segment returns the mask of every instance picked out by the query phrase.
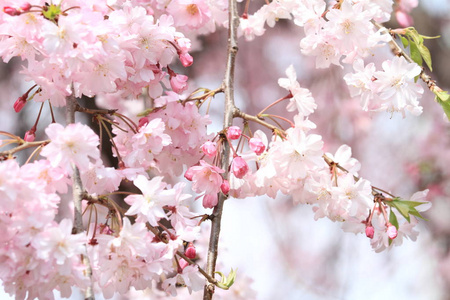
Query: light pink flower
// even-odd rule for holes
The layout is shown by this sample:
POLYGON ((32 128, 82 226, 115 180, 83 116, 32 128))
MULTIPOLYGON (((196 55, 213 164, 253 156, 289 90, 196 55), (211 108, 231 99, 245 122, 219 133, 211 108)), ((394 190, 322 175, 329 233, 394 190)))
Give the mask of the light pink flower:
POLYGON ((56 123, 54 123, 49 125, 45 131, 51 141, 48 145, 43 148, 41 155, 48 158, 53 167, 60 166, 67 170, 71 169, 71 164, 74 164, 82 171, 88 170, 90 159, 97 161, 100 157, 100 153, 98 148, 99 142, 99 137, 94 133, 90 127, 78 123, 70 124, 65 127, 56 123))
POLYGON ((225 171, 215 166, 209 164, 202 160, 200 160, 200 165, 191 167, 188 169, 187 173, 191 174, 193 183, 192 188, 195 192, 200 193, 204 192, 207 194, 217 194, 220 190, 220 188, 223 182, 223 178, 220 174, 225 171))

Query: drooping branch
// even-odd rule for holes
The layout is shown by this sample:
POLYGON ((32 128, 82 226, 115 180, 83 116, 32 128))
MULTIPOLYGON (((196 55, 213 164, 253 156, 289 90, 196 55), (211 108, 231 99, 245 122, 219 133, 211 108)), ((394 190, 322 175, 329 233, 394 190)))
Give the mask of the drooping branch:
MULTIPOLYGON (((229 0, 229 18, 228 41, 227 62, 224 80, 223 81, 222 86, 225 96, 224 128, 231 127, 236 108, 234 102, 234 76, 236 55, 238 50, 237 41, 237 29, 239 25, 239 17, 237 11, 237 4, 236 0, 229 0)), ((215 269, 218 253, 218 245, 221 227, 221 221, 224 203, 227 197, 220 192, 218 203, 211 216, 211 230, 208 251, 206 270, 209 276, 214 277, 215 269)), ((225 171, 224 176, 228 179, 228 174, 230 147, 228 142, 224 141, 222 152, 222 159, 221 166, 225 171)), ((204 289, 204 300, 212 299, 214 291, 214 284, 208 283, 204 289)))
MULTIPOLYGON (((73 230, 72 230, 74 234, 78 233, 83 232, 82 210, 83 188, 81 180, 80 173, 78 167, 74 164, 72 164, 72 168, 73 172, 72 177, 72 185, 74 208, 74 219, 73 230)), ((93 291, 92 280, 92 270, 89 259, 88 255, 82 255, 81 257, 83 265, 85 266, 85 276, 89 278, 90 283, 85 292, 85 300, 94 300, 95 298, 93 291)), ((75 122, 75 113, 77 109, 78 103, 74 95, 73 94, 66 99, 67 103, 66 110, 66 124, 68 125, 75 122)))

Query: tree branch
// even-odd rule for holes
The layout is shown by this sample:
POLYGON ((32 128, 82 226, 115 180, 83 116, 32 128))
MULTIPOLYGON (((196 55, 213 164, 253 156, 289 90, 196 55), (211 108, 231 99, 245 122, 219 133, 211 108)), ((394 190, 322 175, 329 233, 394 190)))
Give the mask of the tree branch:
MULTIPOLYGON (((72 232, 76 234, 84 231, 82 217, 82 204, 83 189, 80 174, 78 169, 75 164, 72 164, 73 173, 72 176, 72 185, 74 208, 74 226, 72 232)), ((86 269, 85 274, 89 279, 90 283, 85 292, 85 300, 93 300, 95 299, 93 291, 92 280, 92 270, 89 259, 88 255, 82 255, 81 259, 86 269)), ((66 115, 66 124, 68 125, 75 122, 75 113, 77 109, 78 103, 73 93, 67 98, 66 115)))
MULTIPOLYGON (((237 13, 237 4, 236 0, 229 0, 229 19, 228 42, 228 51, 225 75, 222 85, 225 96, 224 129, 231 126, 236 109, 234 102, 234 82, 235 60, 238 49, 237 44, 237 29, 239 25, 239 17, 237 13)), ((211 216, 211 223, 212 221, 208 253, 206 271, 210 276, 214 278, 215 269, 218 253, 218 245, 221 226, 221 219, 223 210, 224 202, 228 197, 219 192, 219 198, 218 203, 211 216)), ((228 142, 224 141, 222 152, 222 163, 221 167, 225 170, 224 177, 228 179, 228 174, 230 147, 228 142)), ((211 300, 214 292, 214 285, 210 283, 205 285, 203 300, 211 300)))

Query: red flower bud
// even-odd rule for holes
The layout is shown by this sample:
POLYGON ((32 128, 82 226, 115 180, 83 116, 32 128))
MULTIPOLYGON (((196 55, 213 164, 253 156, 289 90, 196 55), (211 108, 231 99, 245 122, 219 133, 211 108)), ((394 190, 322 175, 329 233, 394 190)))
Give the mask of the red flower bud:
POLYGON ((4 13, 5 13, 11 16, 15 16, 20 15, 20 12, 15 8, 9 6, 5 6, 3 9, 4 13))
POLYGON ((27 100, 28 94, 26 93, 17 99, 13 106, 16 113, 20 112, 23 108, 25 105, 27 100))
POLYGON ((372 226, 367 226, 365 230, 366 236, 371 239, 374 237, 374 227, 372 226))
POLYGON ((196 255, 196 250, 192 242, 190 243, 189 243, 187 248, 185 252, 185 254, 188 258, 193 259, 195 259, 196 255))
POLYGON ((230 126, 227 131, 227 135, 228 139, 233 140, 239 139, 242 133, 241 129, 237 126, 230 126))

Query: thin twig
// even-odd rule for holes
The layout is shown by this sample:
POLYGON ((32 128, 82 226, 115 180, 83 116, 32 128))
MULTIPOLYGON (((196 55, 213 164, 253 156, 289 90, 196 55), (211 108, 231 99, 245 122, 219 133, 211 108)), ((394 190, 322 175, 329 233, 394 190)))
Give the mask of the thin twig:
MULTIPOLYGON (((228 41, 227 62, 225 76, 222 85, 225 96, 225 108, 223 129, 227 128, 231 126, 236 109, 234 102, 234 82, 235 60, 238 49, 237 42, 237 29, 239 25, 239 17, 237 13, 237 4, 236 0, 229 0, 229 20, 228 41)), ((211 228, 210 239, 208 249, 208 253, 206 270, 210 277, 214 277, 215 269, 218 253, 218 245, 221 226, 221 219, 223 210, 224 202, 228 197, 219 192, 219 198, 218 203, 211 216, 211 228)), ((228 174, 230 147, 227 141, 224 141, 222 151, 222 162, 221 166, 224 171, 225 169, 224 177, 228 179, 228 174)), ((214 292, 214 285, 210 283, 205 286, 203 300, 211 300, 214 292)))

